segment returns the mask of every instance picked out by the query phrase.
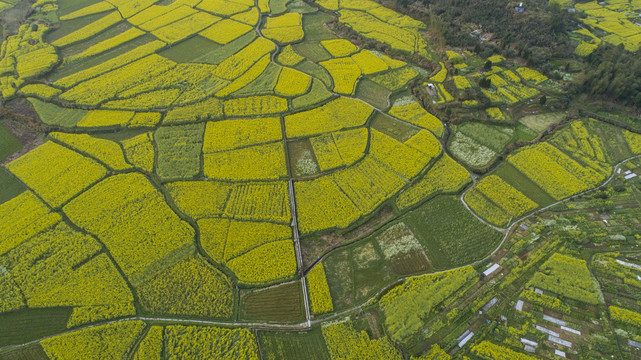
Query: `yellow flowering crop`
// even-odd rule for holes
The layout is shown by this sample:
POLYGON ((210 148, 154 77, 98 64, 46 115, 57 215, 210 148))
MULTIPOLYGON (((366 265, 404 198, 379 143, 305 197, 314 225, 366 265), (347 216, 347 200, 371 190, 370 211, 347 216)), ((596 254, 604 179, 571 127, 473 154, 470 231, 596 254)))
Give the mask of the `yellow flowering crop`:
POLYGON ((51 43, 57 47, 62 47, 87 39, 112 26, 121 21, 122 17, 118 11, 114 11, 98 20, 79 29, 51 43))
POLYGON ((513 71, 509 70, 505 70, 501 73, 510 81, 516 83, 520 83, 521 81, 521 80, 513 71))
POLYGON ((354 204, 344 193, 334 181, 328 176, 324 176, 313 180, 296 182, 294 186, 296 194, 296 203, 298 219, 298 223, 301 233, 308 233, 331 228, 344 228, 359 218, 360 213, 354 204))
POLYGON ((0 218, 3 220, 0 223, 0 255, 4 253, 23 241, 40 232, 56 224, 61 220, 61 216, 56 213, 51 213, 49 209, 35 194, 30 191, 26 191, 10 200, 0 205, 0 218))
POLYGON ((349 95, 353 94, 356 89, 356 84, 362 73, 357 63, 351 58, 339 58, 335 59, 332 59, 318 63, 328 71, 332 78, 334 83, 334 91, 338 93, 349 95))
POLYGON ((102 53, 141 36, 145 34, 145 32, 136 28, 132 28, 120 34, 96 44, 91 46, 83 51, 65 58, 65 62, 69 62, 69 63, 90 57, 102 53))
POLYGON ((231 19, 235 20, 253 27, 254 26, 258 23, 259 17, 260 15, 258 9, 255 7, 253 7, 248 10, 242 13, 238 13, 238 14, 232 16, 231 19))
POLYGON ((178 123, 193 122, 208 119, 215 120, 223 117, 223 104, 219 99, 213 98, 209 98, 205 100, 194 104, 181 107, 175 107, 168 112, 163 121, 163 124, 173 124, 178 123))
POLYGON ((426 111, 418 102, 413 102, 403 105, 394 106, 389 110, 389 114, 411 123, 426 129, 430 131, 434 134, 439 137, 442 135, 444 127, 442 122, 435 116, 426 111))
POLYGON ((128 173, 107 178, 83 193, 68 204, 62 209, 76 225, 98 236, 107 247, 115 260, 132 283, 140 283, 147 275, 144 271, 157 261, 161 260, 183 247, 193 247, 194 229, 176 215, 166 203, 164 198, 145 176, 137 173, 128 173))
POLYGON ((538 358, 519 352, 515 351, 509 348, 494 344, 488 341, 483 341, 472 348, 472 352, 476 355, 482 358, 486 358, 500 360, 534 360, 538 358))
MULTIPOLYGON (((87 306, 80 306, 74 307, 71 315, 67 323, 67 328, 71 328, 87 324, 128 316, 132 316, 136 314, 136 310, 133 301, 126 303, 119 303, 111 305, 87 306)), ((99 255, 100 258, 106 258, 106 255, 99 255)), ((91 282, 94 279, 87 279, 87 282, 91 282)))
POLYGON ((107 0, 111 3, 116 6, 124 18, 128 18, 151 6, 158 1, 154 0, 107 0))
POLYGON ((336 58, 349 56, 357 52, 358 52, 359 48, 347 40, 343 39, 334 39, 330 40, 324 40, 320 42, 323 47, 334 57, 336 58))
POLYGON ((145 44, 130 51, 85 70, 79 71, 71 75, 65 77, 55 82, 54 85, 69 88, 81 82, 100 75, 121 66, 125 65, 149 55, 153 53, 157 50, 165 46, 165 43, 161 41, 152 41, 152 42, 145 44))
POLYGON ((228 229, 226 239, 219 239, 226 242, 223 259, 228 260, 234 258, 262 245, 276 241, 292 239, 292 229, 287 225, 267 223, 268 222, 256 222, 231 220, 228 229))
POLYGON ((440 70, 433 76, 430 79, 430 81, 436 82, 440 83, 445 81, 447 74, 447 68, 446 68, 444 63, 442 62, 440 62, 440 66, 441 66, 440 70))
POLYGON ((311 312, 314 314, 320 314, 330 312, 333 310, 332 300, 324 269, 322 263, 319 263, 312 268, 306 276, 310 294, 311 306, 311 312))
POLYGON ((117 143, 104 139, 96 138, 86 134, 51 133, 50 136, 54 139, 64 143, 75 149, 76 151, 87 154, 98 160, 115 170, 123 170, 131 168, 131 166, 125 159, 122 148, 117 143))
POLYGON ((142 59, 91 79, 78 84, 60 96, 63 99, 80 104, 95 106, 104 101, 114 98, 120 92, 154 79, 162 78, 162 74, 176 66, 176 63, 159 55, 153 54, 142 59))
POLYGON ((593 44, 585 41, 581 41, 577 46, 574 51, 574 54, 584 57, 589 55, 593 52, 598 48, 599 44, 593 44))
POLYGON ((373 130, 370 142, 370 153, 379 160, 407 179, 410 179, 417 175, 429 162, 436 154, 431 154, 427 156, 414 148, 406 145, 383 133, 373 130))
POLYGON ((609 308, 611 317, 615 320, 621 322, 633 325, 637 327, 641 327, 641 314, 637 312, 615 306, 610 306, 609 308))
POLYGON ((141 127, 143 128, 148 127, 153 127, 160 122, 161 114, 152 112, 137 112, 130 121, 128 125, 130 127, 136 128, 141 127))
POLYGON ((203 249, 207 255, 220 264, 224 264, 225 262, 224 252, 228 236, 228 232, 231 222, 231 220, 223 218, 205 218, 198 220, 197 224, 200 230, 200 242, 203 249))
POLYGON ((546 143, 540 143, 534 146, 526 148, 508 157, 508 161, 514 165, 522 172, 540 186, 553 197, 558 200, 588 189, 594 186, 604 178, 591 169, 583 167, 552 146, 546 143), (558 162, 562 162, 565 166, 562 165, 558 162), (586 183, 580 179, 585 179, 586 183))
POLYGON ((213 41, 220 44, 226 44, 253 30, 252 26, 230 19, 225 19, 216 23, 204 30, 200 32, 200 35, 213 41))
POLYGON ((296 53, 292 46, 288 44, 288 46, 283 47, 278 55, 277 60, 281 65, 288 66, 292 66, 296 65, 305 59, 305 58, 296 53))
POLYGON ((229 150, 250 145, 272 142, 282 139, 282 134, 280 118, 274 117, 269 117, 265 118, 238 119, 210 122, 208 122, 206 127, 203 148, 204 153, 216 152, 220 151, 229 150))
POLYGON ((68 323, 68 327, 99 320, 130 314, 135 311, 133 305, 133 296, 127 284, 106 254, 99 254, 102 247, 95 239, 88 235, 74 230, 62 221, 56 226, 21 243, 6 254, 3 261, 14 282, 20 289, 28 306, 38 308, 64 306, 74 306, 74 312, 68 323))
POLYGON ((134 117, 134 112, 130 111, 121 111, 99 110, 94 110, 88 112, 86 116, 81 119, 76 126, 83 127, 96 127, 119 126, 124 126, 134 117))
POLYGON ((227 262, 227 266, 232 270, 241 284, 264 284, 293 277, 296 273, 297 267, 293 241, 289 240, 273 242, 261 246, 246 253, 227 262))
POLYGON ((284 181, 272 182, 236 183, 233 186, 225 208, 225 215, 232 218, 249 220, 270 221, 288 224, 291 220, 290 203, 287 182, 284 181))
POLYGON ((259 60, 250 68, 243 74, 234 80, 228 85, 224 88, 219 91, 215 94, 218 97, 223 97, 227 96, 236 91, 246 86, 259 77, 263 73, 265 69, 270 63, 270 55, 266 54, 259 60))
POLYGON ((140 304, 145 310, 164 314, 187 315, 195 315, 208 317, 227 318, 231 316, 233 308, 233 288, 230 279, 222 272, 209 264, 199 256, 194 256, 176 264, 149 279, 137 288, 140 304))
POLYGON ((464 199, 465 203, 476 213, 485 220, 493 224, 501 226, 506 225, 511 219, 509 215, 503 210, 486 198, 477 188, 473 188, 465 194, 464 199))
POLYGON ((198 12, 188 17, 180 20, 179 20, 161 28, 152 31, 152 34, 162 40, 170 44, 175 43, 203 30, 212 24, 222 19, 221 18, 202 12, 198 12))
POLYGON ((205 326, 204 327, 175 325, 166 327, 164 333, 164 342, 161 341, 160 349, 167 359, 225 359, 235 359, 260 360, 256 336, 251 330, 244 328, 231 329, 219 327, 205 326))
POLYGON ((260 10, 261 13, 268 13, 272 10, 270 10, 269 0, 258 0, 258 6, 260 10))
POLYGON ((35 96, 39 98, 49 99, 61 93, 61 90, 52 87, 44 84, 30 84, 22 87, 19 91, 21 94, 29 96, 35 96))
POLYGON ((538 204, 527 197, 519 191, 504 181, 499 177, 495 175, 491 175, 484 178, 477 183, 476 188, 491 201, 504 210, 511 216, 517 217, 525 213, 538 207, 538 204))
POLYGON ((448 155, 444 154, 434 165, 425 176, 414 183, 407 189, 400 193, 395 203, 399 209, 404 209, 415 205, 422 201, 427 199, 433 195, 454 190, 455 191, 459 189, 470 180, 470 176, 465 168, 450 158, 448 155))
POLYGON ((198 4, 197 7, 198 8, 205 11, 223 16, 229 16, 246 11, 251 7, 238 1, 216 0, 204 0, 198 4))
POLYGON ((329 352, 332 359, 353 360, 361 359, 382 360, 399 360, 404 359, 399 352, 391 343, 387 337, 381 337, 380 339, 372 340, 366 331, 357 331, 353 326, 350 320, 341 322, 331 322, 322 326, 322 333, 329 352))
MULTIPOLYGON (((551 138, 549 142, 561 150, 572 155, 572 157, 584 165, 588 166, 607 177, 612 171, 612 167, 608 162, 605 144, 598 135, 591 133, 586 126, 587 121, 574 121, 559 131, 551 138)), ((591 122, 596 120, 587 120, 591 122)))
POLYGON ((488 60, 492 62, 492 64, 498 64, 504 62, 506 59, 502 56, 497 54, 489 57, 488 60))
POLYGON ((156 325, 150 327, 144 338, 141 341, 132 359, 137 360, 157 360, 161 359, 161 354, 163 346, 164 341, 163 337, 164 328, 161 326, 154 326, 156 325))
POLYGON ((418 72, 410 66, 406 66, 401 68, 400 68, 384 73, 373 76, 371 80, 388 89, 392 91, 396 91, 402 88, 411 80, 418 76, 418 72))
MULTIPOLYGON (((340 21, 365 37, 370 38, 388 45, 394 49, 412 53, 417 53, 422 56, 427 56, 427 43, 419 32, 419 28, 409 24, 412 19, 405 21, 405 16, 395 13, 396 17, 394 20, 380 20, 376 15, 368 13, 369 9, 365 11, 343 9, 339 11, 340 15, 339 20, 340 21), (396 25, 402 22, 409 27, 396 25)), ((376 5, 371 9, 381 7, 377 3, 369 2, 376 5)), ((342 8, 350 5, 341 4, 342 8)))
POLYGON ((437 139, 429 132, 425 130, 420 130, 420 131, 407 140, 405 144, 421 152, 430 158, 434 158, 441 153, 441 145, 437 139))
POLYGON ((324 8, 330 10, 337 11, 339 8, 338 0, 318 0, 317 3, 324 8))
POLYGON ((343 161, 336 145, 332 134, 325 134, 323 135, 317 136, 310 139, 314 152, 317 161, 321 171, 329 170, 343 165, 343 161))
POLYGON ((537 287, 568 298, 594 305, 599 304, 599 291, 585 260, 558 253, 555 253, 542 265, 527 284, 526 287, 537 287))
POLYGON ((467 89, 472 87, 468 80, 463 76, 456 75, 455 77, 454 75, 454 81, 457 88, 461 90, 467 89))
POLYGON ((396 341, 403 342, 415 334, 420 334, 424 328, 424 319, 449 297, 458 291, 467 289, 467 285, 472 285, 478 278, 478 274, 471 265, 453 270, 436 274, 429 274, 411 277, 400 285, 393 288, 379 299, 379 304, 384 314, 384 323, 390 338, 396 341))
POLYGON ((10 36, 4 41, 0 47, 0 75, 6 75, 0 78, 0 89, 4 98, 9 97, 14 95, 16 91, 24 82, 28 78, 43 74, 53 67, 58 61, 58 55, 54 47, 46 42, 43 37, 48 28, 44 25, 33 26, 25 24, 19 27, 17 34, 10 36))
POLYGON ((140 94, 131 98, 111 101, 104 103, 101 107, 105 109, 118 109, 139 110, 143 111, 167 108, 179 97, 183 90, 178 89, 164 89, 162 90, 152 91, 140 94))
POLYGON ((104 177, 107 172, 105 168, 89 158, 81 155, 60 145, 51 142, 47 142, 7 165, 7 168, 46 201, 50 206, 57 207, 77 194, 93 183, 104 177))
POLYGON ((269 143, 271 144, 253 146, 229 151, 209 153, 204 153, 204 172, 207 177, 215 179, 228 180, 255 180, 276 179, 286 176, 287 172, 284 148, 284 144, 281 142, 269 143))
POLYGON ((221 62, 218 67, 214 70, 213 74, 223 79, 232 80, 237 78, 247 71, 253 64, 267 54, 275 50, 275 45, 270 41, 263 38, 259 37, 250 44, 235 54, 221 62))
POLYGON ((368 50, 363 50, 351 56, 351 57, 356 63, 359 67, 364 75, 373 74, 390 69, 386 62, 381 59, 380 57, 368 50))
POLYGON ((401 68, 407 65, 407 63, 403 61, 395 59, 393 59, 385 55, 380 55, 380 59, 384 61, 391 69, 396 69, 401 68))
POLYGON ((134 24, 138 25, 142 29, 146 31, 153 31, 177 21, 197 13, 197 11, 188 6, 181 6, 173 8, 153 6, 128 20, 134 24), (144 19, 146 21, 141 23, 144 19))
POLYGON ((152 133, 144 133, 122 141, 122 144, 127 160, 136 167, 148 172, 152 172, 154 167, 155 150, 152 141, 152 133))
POLYGON ((290 12, 280 16, 274 17, 267 17, 265 25, 262 34, 266 37, 275 41, 281 44, 285 44, 295 42, 303 39, 304 35, 302 24, 302 14, 290 12))
POLYGON ((345 97, 340 97, 322 106, 313 109, 308 111, 292 114, 285 117, 285 126, 288 137, 298 137, 324 133, 363 125, 374 110, 371 106, 359 100, 345 97))
POLYGON ((106 355, 113 358, 124 358, 146 326, 144 322, 138 320, 136 321, 129 321, 117 322, 99 326, 86 328, 76 331, 44 339, 40 343, 44 351, 49 357, 62 360, 81 359, 93 359, 104 358, 106 355))
POLYGON ((497 74, 493 74, 489 76, 489 78, 493 86, 500 87, 507 86, 508 84, 504 79, 497 74))
POLYGON ((344 165, 348 166, 363 158, 369 138, 369 131, 365 128, 358 128, 350 130, 340 131, 332 133, 333 140, 339 152, 344 165))
POLYGON ((527 81, 532 81, 536 84, 539 84, 547 80, 548 78, 537 71, 526 67, 521 67, 516 69, 516 72, 527 81))
POLYGON ((505 117, 499 108, 495 107, 491 107, 491 108, 486 109, 486 112, 491 119, 494 120, 502 121, 505 120, 505 117))
POLYGON ((232 186, 228 183, 209 181, 181 181, 167 184, 166 187, 174 202, 178 208, 192 218, 197 219, 223 215, 227 199, 231 191, 232 186))
POLYGON ((366 215, 370 213, 384 201, 403 187, 406 183, 402 178, 388 167, 381 163, 371 156, 367 156, 360 162, 355 165, 340 171, 334 172, 331 176, 336 183, 347 196, 358 208, 361 215, 366 215))
POLYGON ((281 70, 277 84, 274 90, 276 94, 288 97, 292 97, 302 95, 308 91, 312 82, 312 77, 299 71, 286 67, 281 70))
POLYGON ((631 151, 635 154, 641 154, 641 135, 627 131, 623 131, 623 134, 626 141, 631 151))
POLYGON ((256 96, 230 99, 224 102, 224 112, 226 116, 235 117, 279 114, 287 110, 288 108, 287 100, 281 97, 269 95, 265 95, 263 96, 256 96))
POLYGON ((108 11, 114 9, 113 5, 106 1, 102 1, 82 8, 65 15, 59 17, 59 19, 64 21, 82 17, 90 15, 97 14, 108 11))

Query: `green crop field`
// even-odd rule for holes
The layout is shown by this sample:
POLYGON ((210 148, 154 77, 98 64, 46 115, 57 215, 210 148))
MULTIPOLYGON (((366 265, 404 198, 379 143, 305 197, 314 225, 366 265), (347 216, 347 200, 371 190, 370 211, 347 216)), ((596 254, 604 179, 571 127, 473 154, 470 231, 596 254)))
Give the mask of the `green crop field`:
POLYGON ((22 148, 22 146, 19 142, 11 133, 5 126, 0 123, 0 161, 4 161, 6 157, 14 153, 22 148))
POLYGON ((285 322, 297 323, 305 320, 305 314, 302 296, 302 289, 299 283, 294 282, 267 289, 255 291, 241 296, 240 305, 242 311, 241 316, 243 320, 258 321, 285 322))
POLYGON ((422 2, 353 0, 0 0, 0 117, 0 360, 143 359, 424 360, 637 359, 641 357, 641 140, 639 117, 641 104, 638 15, 641 3, 560 1, 506 4, 499 0, 456 2, 441 0, 422 2))

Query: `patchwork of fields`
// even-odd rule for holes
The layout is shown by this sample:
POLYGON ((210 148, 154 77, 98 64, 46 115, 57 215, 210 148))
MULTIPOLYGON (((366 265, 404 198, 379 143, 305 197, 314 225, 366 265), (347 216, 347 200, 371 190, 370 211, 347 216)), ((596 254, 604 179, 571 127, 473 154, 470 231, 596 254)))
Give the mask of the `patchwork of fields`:
MULTIPOLYGON (((408 359, 450 358, 460 326, 485 303, 483 267, 491 256, 506 255, 501 245, 511 239, 517 220, 599 186, 611 178, 621 162, 641 154, 641 135, 594 119, 568 119, 561 111, 521 117, 519 111, 558 85, 536 70, 514 64, 497 55, 486 59, 469 52, 435 52, 425 39, 426 24, 369 0, 324 0, 311 3, 295 0, 37 0, 27 21, 0 46, 0 99, 6 104, 19 101, 36 115, 44 131, 42 144, 1 165, 0 179, 0 359, 125 359, 408 359), (333 20, 365 39, 379 43, 378 51, 359 47, 326 25, 333 20), (440 64, 431 72, 409 62, 409 58, 440 64), (554 125, 559 127, 552 135, 541 138, 554 125), (427 101, 420 96, 432 89, 427 101)), ((607 254, 587 262, 551 245, 544 263, 518 293, 542 305, 552 300, 531 293, 534 287, 592 306, 601 304, 590 267, 622 257, 607 254)), ((477 359, 514 358, 518 351, 478 339, 465 354, 477 359)), ((608 313, 615 322, 636 329, 636 308, 613 302, 608 313)), ((21 148, 21 143, 0 123, 0 162, 21 148)), ((18 3, 0 0, 0 12, 18 3)))

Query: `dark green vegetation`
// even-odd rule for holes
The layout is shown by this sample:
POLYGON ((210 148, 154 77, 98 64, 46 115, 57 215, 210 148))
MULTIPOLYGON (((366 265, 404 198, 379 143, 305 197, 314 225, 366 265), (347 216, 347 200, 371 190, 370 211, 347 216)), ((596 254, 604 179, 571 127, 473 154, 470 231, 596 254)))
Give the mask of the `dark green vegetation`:
POLYGON ((417 209, 411 212, 405 217, 407 225, 412 229, 435 269, 444 269, 464 265, 480 259, 492 252, 498 245, 502 237, 500 233, 484 225, 470 214, 455 196, 439 196, 417 209))
MULTIPOLYGON (((422 4, 429 5, 432 28, 440 33, 447 45, 474 48, 481 55, 487 57, 497 53, 502 53, 511 57, 516 55, 521 56, 534 65, 543 65, 553 57, 561 55, 569 56, 574 49, 567 34, 571 27, 569 20, 570 16, 567 11, 550 7, 547 1, 533 1, 526 3, 527 10, 523 13, 515 13, 514 8, 518 3, 510 4, 497 0, 452 1, 444 0, 429 1, 423 0, 422 4), (494 34, 501 42, 480 42, 478 37, 469 36, 472 30, 481 26, 484 32, 494 34)), ((409 3, 405 0, 398 0, 401 5, 409 3)))
POLYGON ((0 162, 4 161, 8 156, 20 150, 22 146, 18 141, 2 123, 0 123, 0 162))
POLYGON ((5 352, 0 352, 0 360, 32 360, 47 359, 48 357, 42 348, 41 344, 34 344, 26 346, 12 349, 5 352))
POLYGON ((24 185, 14 176, 7 171, 4 167, 0 167, 0 204, 5 202, 13 198, 21 193, 26 189, 24 185))
POLYGON ((262 331, 258 333, 258 338, 261 346, 263 359, 268 360, 293 359, 326 360, 330 359, 319 327, 317 327, 307 332, 297 332, 293 333, 289 332, 267 331, 262 331))
POLYGON ((305 320, 305 312, 303 302, 302 289, 299 282, 292 282, 256 291, 241 295, 241 299, 240 306, 242 310, 241 319, 252 321, 283 322, 298 323, 305 320))
POLYGON ((200 172, 202 140, 205 129, 205 123, 183 125, 168 127, 162 127, 157 130, 154 137, 156 141, 158 154, 157 163, 158 173, 161 177, 170 179, 188 176, 194 176, 200 172))
MULTIPOLYGON (((50 74, 49 79, 52 81, 57 81, 67 76, 103 63, 125 53, 145 44, 155 40, 154 36, 147 34, 139 37, 101 53, 72 63, 64 63, 50 74)), ((93 45, 94 37, 72 46, 85 47, 93 45)))
POLYGON ((62 332, 66 330, 67 322, 72 312, 72 308, 49 308, 45 309, 25 309, 3 314, 0 315, 0 347, 9 345, 26 343, 40 338, 46 336, 62 332))
POLYGON ((356 91, 356 96, 366 101, 375 107, 379 109, 385 109, 389 107, 389 98, 391 94, 389 90, 374 82, 368 79, 366 79, 358 83, 356 91))
POLYGON ((88 112, 84 110, 64 108, 56 105, 44 102, 34 98, 28 98, 38 115, 42 119, 46 119, 45 123, 50 126, 71 127, 75 126, 88 112))
POLYGON ((185 41, 181 42, 175 46, 169 47, 159 53, 161 55, 175 62, 182 63, 199 62, 199 60, 203 62, 209 57, 220 52, 222 46, 204 37, 197 35, 185 41))
POLYGON ((506 182, 523 193, 526 196, 534 201, 541 206, 546 206, 555 202, 555 200, 530 179, 515 168, 512 164, 506 162, 499 165, 495 170, 494 174, 502 178, 506 182))
POLYGON ((576 91, 592 95, 603 96, 618 100, 625 105, 632 105, 636 107, 641 107, 641 85, 638 80, 641 78, 641 61, 637 54, 626 51, 623 46, 617 47, 613 47, 610 45, 598 49, 587 58, 587 64, 586 75, 583 81, 577 85, 576 91))

